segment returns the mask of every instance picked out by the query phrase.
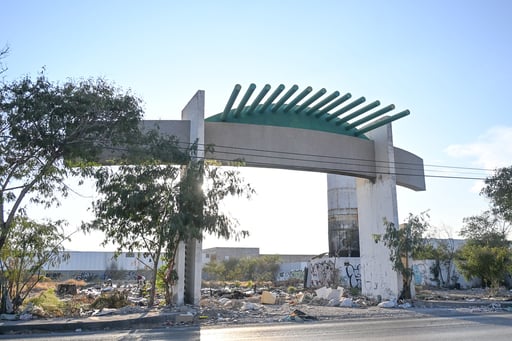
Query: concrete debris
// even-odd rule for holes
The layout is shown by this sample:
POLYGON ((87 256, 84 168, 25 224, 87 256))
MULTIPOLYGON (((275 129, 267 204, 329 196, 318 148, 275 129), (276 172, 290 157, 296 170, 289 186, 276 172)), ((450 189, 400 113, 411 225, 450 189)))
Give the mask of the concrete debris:
POLYGON ((191 313, 187 313, 185 314, 180 314, 176 316, 175 324, 181 324, 190 323, 194 321, 194 315, 191 313))
POLYGON ((268 291, 263 291, 261 295, 261 304, 268 304, 272 305, 276 304, 276 300, 277 300, 276 294, 268 291))
POLYGON ((15 314, 0 314, 0 320, 2 320, 13 321, 18 319, 18 316, 15 314))
POLYGON ((379 303, 377 306, 381 308, 393 308, 397 307, 397 303, 396 299, 391 299, 393 300, 384 301, 379 303))
POLYGON ((262 306, 258 304, 250 302, 243 302, 242 307, 240 309, 243 311, 253 310, 257 310, 261 309, 262 306))
POLYGON ((347 298, 343 298, 339 305, 341 307, 353 307, 354 304, 351 298, 345 297, 347 298))
POLYGON ((24 321, 31 320, 33 317, 33 315, 29 313, 24 313, 19 316, 19 319, 24 321))
POLYGON ((323 287, 316 290, 315 291, 317 297, 328 301, 333 300, 340 300, 344 293, 344 289, 343 287, 339 287, 336 289, 329 288, 325 287, 323 287))
POLYGON ((105 308, 101 309, 92 311, 94 312, 90 315, 93 316, 103 316, 112 315, 117 312, 117 309, 109 308, 105 308))

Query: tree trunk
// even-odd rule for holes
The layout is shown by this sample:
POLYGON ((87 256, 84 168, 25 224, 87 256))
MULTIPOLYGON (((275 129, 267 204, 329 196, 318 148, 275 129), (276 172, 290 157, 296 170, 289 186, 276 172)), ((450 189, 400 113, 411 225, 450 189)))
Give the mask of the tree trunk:
POLYGON ((158 269, 159 259, 161 254, 161 250, 159 249, 158 249, 155 255, 153 270, 151 276, 152 276, 151 283, 150 296, 148 302, 148 307, 152 307, 154 304, 154 302, 156 294, 156 282, 158 269))

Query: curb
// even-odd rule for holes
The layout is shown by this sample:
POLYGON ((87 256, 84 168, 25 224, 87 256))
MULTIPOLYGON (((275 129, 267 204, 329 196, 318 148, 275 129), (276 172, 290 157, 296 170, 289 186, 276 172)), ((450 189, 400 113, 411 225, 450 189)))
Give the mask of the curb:
POLYGON ((79 330, 84 331, 119 329, 145 328, 157 325, 162 325, 168 323, 175 323, 179 313, 167 313, 150 316, 142 316, 138 315, 134 317, 124 315, 108 316, 99 320, 92 320, 91 318, 81 319, 53 320, 8 321, 0 324, 0 334, 36 332, 52 332, 75 331, 79 330))

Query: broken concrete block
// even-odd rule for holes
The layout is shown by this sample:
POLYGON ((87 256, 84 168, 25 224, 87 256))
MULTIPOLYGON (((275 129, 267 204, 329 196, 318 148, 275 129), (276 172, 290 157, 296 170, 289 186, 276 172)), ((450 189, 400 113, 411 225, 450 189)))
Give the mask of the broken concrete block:
POLYGON ((176 321, 174 321, 178 324, 179 323, 188 323, 193 322, 194 317, 193 314, 189 313, 185 313, 187 314, 178 314, 176 317, 176 321))
POLYGON ((273 305, 277 303, 276 302, 277 297, 272 293, 268 291, 263 291, 260 298, 261 304, 269 304, 273 305))
POLYGON ((327 306, 330 306, 335 307, 340 305, 340 299, 338 298, 333 298, 332 300, 331 298, 327 304, 327 306))
POLYGON ((324 299, 328 299, 327 298, 329 294, 331 289, 326 287, 323 287, 316 290, 315 290, 317 297, 324 299))
POLYGON ((351 298, 343 298, 342 301, 341 301, 339 306, 342 307, 351 307, 353 306, 353 302, 351 298))
POLYGON ((330 289, 330 291, 327 296, 326 299, 330 300, 334 299, 339 301, 341 296, 342 296, 343 293, 344 292, 336 289, 330 289))

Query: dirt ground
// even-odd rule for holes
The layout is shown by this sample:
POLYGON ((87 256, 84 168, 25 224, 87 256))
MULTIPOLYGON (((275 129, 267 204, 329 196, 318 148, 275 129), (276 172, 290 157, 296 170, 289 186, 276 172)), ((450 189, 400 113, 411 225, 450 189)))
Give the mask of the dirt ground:
POLYGON ((373 318, 420 317, 434 309, 441 309, 469 313, 480 313, 502 311, 512 312, 512 292, 503 289, 496 293, 492 293, 485 289, 451 290, 418 288, 416 299, 405 302, 399 302, 392 308, 379 307, 376 302, 367 299, 363 297, 352 297, 353 304, 349 306, 331 306, 324 300, 304 300, 299 303, 291 297, 272 305, 260 304, 258 295, 251 297, 227 300, 216 297, 206 297, 201 300, 199 316, 202 324, 236 324, 315 320, 332 320, 354 318, 373 318))

